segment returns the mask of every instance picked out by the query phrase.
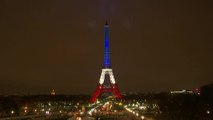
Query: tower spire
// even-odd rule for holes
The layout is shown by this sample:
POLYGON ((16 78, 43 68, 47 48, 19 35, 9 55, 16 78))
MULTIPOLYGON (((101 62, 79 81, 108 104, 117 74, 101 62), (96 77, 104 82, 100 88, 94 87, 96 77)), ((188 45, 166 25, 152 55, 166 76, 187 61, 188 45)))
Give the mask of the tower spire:
POLYGON ((110 60, 110 55, 109 40, 109 26, 107 20, 106 23, 104 27, 104 31, 105 35, 104 40, 105 38, 104 42, 105 40, 104 44, 105 42, 104 49, 104 68, 110 68, 111 67, 110 60))
POLYGON ((106 20, 105 26, 108 25, 108 21, 106 20))

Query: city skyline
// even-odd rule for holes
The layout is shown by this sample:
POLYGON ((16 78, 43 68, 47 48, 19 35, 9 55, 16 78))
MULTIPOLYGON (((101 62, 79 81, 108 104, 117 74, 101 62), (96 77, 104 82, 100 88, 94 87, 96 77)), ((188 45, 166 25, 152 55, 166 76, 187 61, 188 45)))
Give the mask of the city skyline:
POLYGON ((65 1, 50 0, 44 1, 8 1, 4 0, 0 2, 0 11, 1 15, 0 26, 0 53, 1 57, 0 62, 0 94, 47 94, 53 89, 60 94, 91 94, 98 82, 103 64, 103 58, 104 48, 103 44, 104 38, 104 31, 103 27, 107 19, 110 25, 111 62, 116 81, 119 85, 120 91, 126 91, 149 92, 197 88, 203 85, 213 83, 212 69, 213 65, 212 46, 213 18, 211 5, 212 1, 171 1, 167 0, 163 1, 131 1, 125 0, 121 1, 105 0, 100 0, 92 2, 86 1, 85 2, 65 0, 65 1))

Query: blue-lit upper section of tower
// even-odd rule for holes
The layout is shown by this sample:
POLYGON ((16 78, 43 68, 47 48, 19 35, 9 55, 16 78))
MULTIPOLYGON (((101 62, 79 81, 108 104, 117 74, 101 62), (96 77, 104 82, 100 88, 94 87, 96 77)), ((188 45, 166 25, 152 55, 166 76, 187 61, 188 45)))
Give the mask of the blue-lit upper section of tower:
POLYGON ((104 51, 104 68, 110 68, 111 67, 110 60, 110 56, 109 41, 109 26, 107 22, 106 23, 104 27, 104 31, 105 35, 104 40, 105 38, 105 45, 104 48, 105 46, 104 51))

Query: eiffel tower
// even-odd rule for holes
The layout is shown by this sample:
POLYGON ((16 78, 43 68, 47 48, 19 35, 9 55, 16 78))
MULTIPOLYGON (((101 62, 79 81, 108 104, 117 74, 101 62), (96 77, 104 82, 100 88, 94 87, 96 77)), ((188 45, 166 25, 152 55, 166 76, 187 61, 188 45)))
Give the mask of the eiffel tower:
POLYGON ((110 56, 109 41, 109 26, 107 22, 106 23, 104 27, 105 36, 104 39, 105 37, 104 59, 104 63, 102 71, 100 78, 99 83, 96 88, 96 89, 91 98, 91 102, 95 102, 99 96, 103 94, 104 93, 111 93, 118 99, 122 99, 122 96, 120 92, 119 91, 118 86, 115 81, 115 80, 111 66, 110 60, 110 56), (107 78, 109 79, 106 79, 107 78))

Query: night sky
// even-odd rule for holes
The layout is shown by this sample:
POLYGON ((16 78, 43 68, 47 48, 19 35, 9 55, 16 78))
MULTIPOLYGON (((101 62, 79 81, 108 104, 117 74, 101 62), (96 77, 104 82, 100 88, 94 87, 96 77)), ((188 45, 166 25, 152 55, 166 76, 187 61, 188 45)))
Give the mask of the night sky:
POLYGON ((213 6, 212 0, 0 0, 0 94, 48 94, 54 88, 57 94, 91 94, 98 83, 103 64, 104 36, 103 28, 106 20, 109 20, 110 30, 111 61, 115 77, 121 91, 128 91, 149 92, 173 90, 186 89, 193 89, 213 82, 213 6))

